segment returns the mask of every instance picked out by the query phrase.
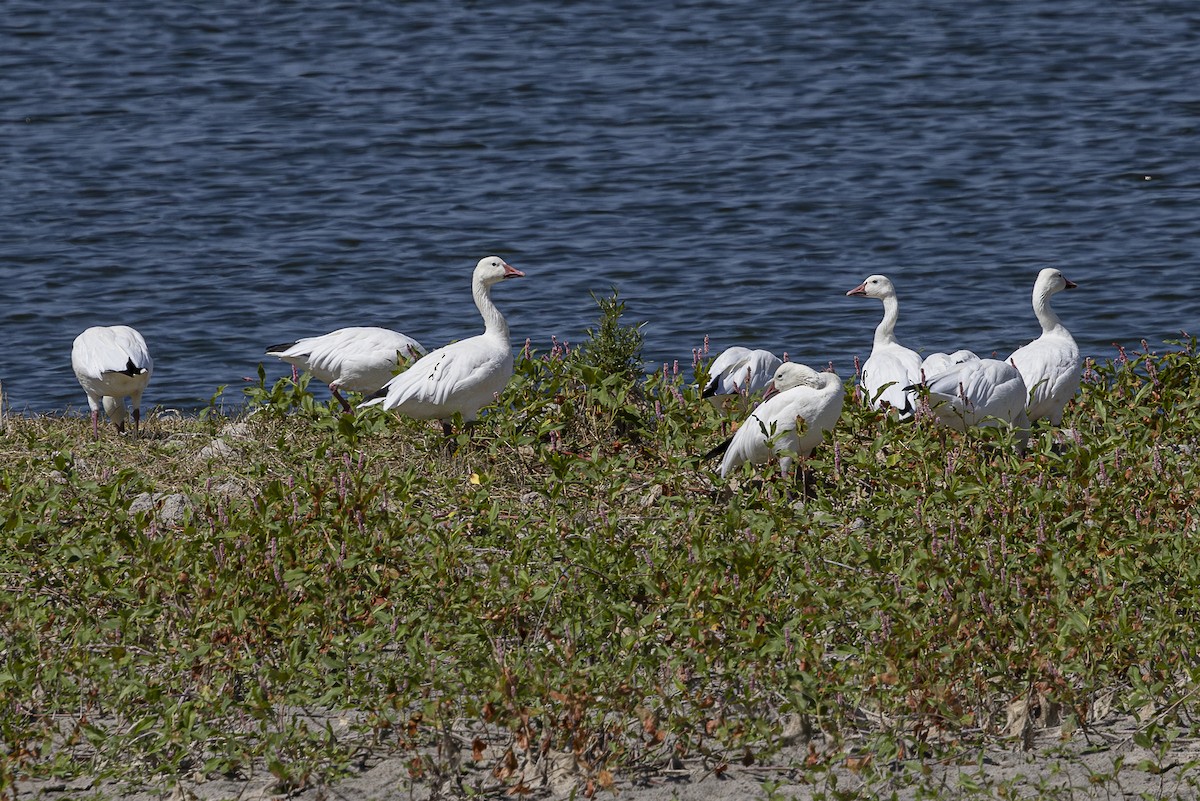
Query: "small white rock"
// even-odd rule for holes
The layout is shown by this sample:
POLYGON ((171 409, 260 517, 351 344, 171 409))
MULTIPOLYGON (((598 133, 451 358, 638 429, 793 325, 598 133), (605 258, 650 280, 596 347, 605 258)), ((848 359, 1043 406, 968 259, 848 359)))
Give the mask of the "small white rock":
POLYGON ((213 440, 198 452, 198 457, 202 459, 219 459, 229 457, 234 454, 234 449, 226 442, 222 439, 218 438, 213 440))

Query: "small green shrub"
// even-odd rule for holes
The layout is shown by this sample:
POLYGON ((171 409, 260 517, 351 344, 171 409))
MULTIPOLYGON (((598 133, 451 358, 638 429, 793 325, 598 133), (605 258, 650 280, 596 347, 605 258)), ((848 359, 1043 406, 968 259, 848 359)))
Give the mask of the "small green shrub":
POLYGON ((574 355, 579 365, 591 368, 596 375, 618 377, 621 384, 633 384, 643 376, 643 356, 644 335, 641 330, 643 323, 630 326, 622 324, 621 319, 625 310, 625 303, 619 299, 615 288, 611 296, 603 298, 592 295, 600 310, 600 317, 597 327, 587 329, 588 339, 574 355))

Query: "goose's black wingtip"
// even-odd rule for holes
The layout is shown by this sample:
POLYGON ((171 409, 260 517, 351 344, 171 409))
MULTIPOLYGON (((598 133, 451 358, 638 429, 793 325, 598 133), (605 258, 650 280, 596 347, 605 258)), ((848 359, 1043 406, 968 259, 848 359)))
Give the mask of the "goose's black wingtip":
POLYGON ((120 370, 104 371, 108 373, 117 373, 132 377, 146 374, 149 368, 137 366, 130 357, 127 361, 126 367, 120 370))

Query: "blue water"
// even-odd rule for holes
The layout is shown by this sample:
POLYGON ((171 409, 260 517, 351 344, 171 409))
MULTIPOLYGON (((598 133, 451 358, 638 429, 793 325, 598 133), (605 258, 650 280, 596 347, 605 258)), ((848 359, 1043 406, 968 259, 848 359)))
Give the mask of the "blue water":
POLYGON ((871 272, 887 273, 901 292, 900 340, 915 348, 1009 352, 1038 333, 1028 299, 1037 270, 1053 264, 1081 286, 1054 303, 1086 354, 1109 359, 1114 343, 1159 345, 1184 330, 1200 334, 1200 7, 1190 0, 1099 4, 1077 0, 995 0, 991 2, 528 2, 180 3, 8 0, 0 26, 0 382, 14 410, 78 410, 86 403, 68 365, 71 340, 88 325, 125 323, 143 331, 157 360, 146 403, 194 410, 224 384, 235 399, 270 344, 353 324, 393 326, 432 347, 482 330, 469 296, 469 272, 478 258, 495 252, 528 274, 496 291, 518 345, 549 349, 551 336, 578 342, 597 317, 590 293, 621 292, 630 321, 645 320, 647 361, 690 363, 694 346, 758 345, 848 374, 868 351, 880 304, 843 295, 871 272))

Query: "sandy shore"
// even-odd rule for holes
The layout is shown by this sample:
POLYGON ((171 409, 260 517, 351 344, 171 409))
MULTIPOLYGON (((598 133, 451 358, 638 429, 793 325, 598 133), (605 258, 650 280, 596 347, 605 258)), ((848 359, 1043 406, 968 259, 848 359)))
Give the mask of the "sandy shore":
MULTIPOLYGON (((833 767, 804 767, 810 744, 797 742, 780 749, 767 763, 744 765, 733 761, 723 767, 699 758, 610 775, 589 785, 596 798, 618 798, 630 801, 730 801, 759 798, 813 799, 832 798, 1046 798, 1082 799, 1145 798, 1200 798, 1200 740, 1188 736, 1186 727, 1165 725, 1166 715, 1142 720, 1112 711, 1083 730, 1068 731, 1061 726, 1037 726, 1018 721, 1024 732, 996 740, 984 748, 960 750, 953 759, 881 767, 845 760, 833 767), (1152 750, 1139 735, 1151 722, 1161 726, 1152 750)), ((365 755, 352 774, 330 785, 315 783, 305 787, 281 789, 267 770, 231 779, 193 776, 155 786, 137 787, 87 778, 18 783, 18 798, 51 801, 82 799, 137 801, 200 801, 269 799, 381 801, 471 797, 584 798, 590 787, 569 755, 549 753, 538 761, 520 760, 502 781, 496 774, 503 755, 492 745, 482 755, 460 754, 458 772, 448 778, 411 779, 412 753, 386 755, 380 750, 365 755)))

